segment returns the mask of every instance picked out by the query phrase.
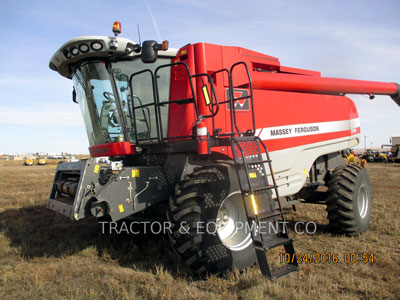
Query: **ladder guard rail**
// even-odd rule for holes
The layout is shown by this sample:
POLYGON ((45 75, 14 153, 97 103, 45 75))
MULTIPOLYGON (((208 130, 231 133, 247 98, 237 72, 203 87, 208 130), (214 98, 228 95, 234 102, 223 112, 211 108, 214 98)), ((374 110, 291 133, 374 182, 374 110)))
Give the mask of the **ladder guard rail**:
POLYGON ((234 104, 233 81, 233 72, 236 67, 240 65, 243 65, 246 71, 247 76, 249 81, 249 89, 250 89, 248 97, 249 98, 251 103, 253 132, 255 132, 256 127, 255 124, 254 102, 253 99, 253 87, 251 78, 249 70, 247 64, 243 61, 239 61, 241 62, 237 62, 231 66, 229 80, 230 80, 229 84, 229 88, 231 104, 231 125, 232 131, 233 133, 236 128, 236 132, 240 132, 237 125, 236 112, 234 104))
MULTIPOLYGON (((167 64, 157 67, 154 73, 155 81, 155 87, 156 91, 155 96, 155 100, 158 112, 158 113, 160 128, 159 140, 161 143, 171 138, 166 137, 165 139, 163 136, 163 132, 161 118, 161 114, 159 97, 158 80, 159 76, 158 73, 161 69, 170 67, 175 66, 182 65, 185 69, 187 74, 191 92, 192 97, 194 101, 193 102, 196 114, 196 118, 199 119, 199 114, 198 107, 196 102, 195 93, 192 80, 193 76, 190 74, 190 70, 187 64, 183 62, 176 62, 174 63, 167 64)), ((167 101, 164 102, 163 103, 162 101, 163 105, 168 105, 170 104, 177 103, 176 101, 174 102, 166 103, 167 101)), ((186 100, 188 99, 184 99, 182 100, 186 100)))

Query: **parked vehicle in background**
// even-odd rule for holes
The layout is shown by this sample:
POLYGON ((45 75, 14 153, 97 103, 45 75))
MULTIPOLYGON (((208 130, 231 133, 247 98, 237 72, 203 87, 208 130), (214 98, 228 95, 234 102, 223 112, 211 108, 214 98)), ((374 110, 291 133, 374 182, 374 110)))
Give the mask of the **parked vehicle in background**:
POLYGON ((393 162, 400 163, 400 137, 394 137, 393 136, 392 141, 393 144, 386 145, 382 145, 381 148, 386 147, 391 147, 389 159, 389 161, 393 162))
POLYGON ((388 162, 389 160, 386 154, 382 152, 380 152, 376 149, 367 149, 367 151, 360 157, 370 163, 379 162, 388 162))
POLYGON ((33 166, 33 160, 30 158, 26 158, 24 161, 24 165, 27 166, 33 166))
POLYGON ((47 160, 44 158, 39 158, 37 161, 37 165, 46 165, 47 164, 47 160))

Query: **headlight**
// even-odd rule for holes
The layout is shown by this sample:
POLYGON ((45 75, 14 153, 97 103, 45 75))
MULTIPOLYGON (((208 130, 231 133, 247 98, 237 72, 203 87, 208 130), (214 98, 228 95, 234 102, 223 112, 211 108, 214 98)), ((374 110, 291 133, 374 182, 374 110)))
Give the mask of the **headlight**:
POLYGON ((74 55, 75 56, 79 54, 79 52, 78 48, 74 47, 72 48, 70 49, 72 50, 70 50, 73 56, 74 55))
POLYGON ((94 42, 92 43, 91 44, 91 48, 96 51, 98 51, 102 49, 103 47, 102 43, 98 42, 94 42))
POLYGON ((85 53, 89 51, 89 46, 86 44, 80 44, 79 47, 80 52, 85 53))

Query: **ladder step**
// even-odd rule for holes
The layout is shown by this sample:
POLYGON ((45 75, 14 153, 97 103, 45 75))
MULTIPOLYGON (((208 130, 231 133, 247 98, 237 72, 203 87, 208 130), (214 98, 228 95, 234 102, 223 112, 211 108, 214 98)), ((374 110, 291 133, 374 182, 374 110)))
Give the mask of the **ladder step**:
POLYGON ((232 139, 235 143, 244 142, 253 142, 258 143, 258 141, 255 137, 254 135, 244 135, 246 136, 233 137, 233 139, 232 139))
POLYGON ((275 237, 273 239, 267 240, 262 242, 262 243, 259 241, 254 241, 254 248, 256 248, 258 250, 265 250, 263 251, 270 249, 287 244, 292 243, 292 240, 287 238, 275 237))
MULTIPOLYGON (((260 137, 255 136, 255 127, 254 110, 252 113, 253 124, 253 128, 245 132, 235 132, 238 128, 235 115, 231 115, 232 129, 232 133, 219 134, 217 131, 216 135, 230 137, 230 143, 232 154, 241 191, 243 203, 246 209, 247 219, 252 222, 255 221, 259 226, 259 230, 251 233, 252 240, 259 267, 263 276, 272 279, 276 279, 284 275, 292 272, 298 270, 297 261, 282 265, 272 270, 268 261, 268 250, 283 245, 285 253, 289 253, 295 255, 293 244, 293 240, 289 238, 288 230, 274 229, 273 234, 270 229, 262 230, 260 222, 264 221, 269 228, 276 221, 280 221, 277 217, 281 216, 284 221, 284 214, 281 208, 278 189, 272 169, 272 161, 270 158, 268 149, 260 137), (256 216, 253 211, 261 213, 256 216), (274 192, 277 199, 272 198, 274 192), (249 195, 251 192, 258 196, 249 195), (268 172, 271 179, 269 181, 268 172), (248 201, 250 197, 252 201, 248 201)), ((239 62, 232 65, 230 72, 228 69, 229 87, 230 99, 223 102, 233 104, 242 99, 250 99, 251 104, 253 100, 251 80, 246 62, 239 62), (234 68, 242 64, 245 68, 248 76, 250 89, 249 94, 236 98, 232 95, 233 85, 232 73, 234 68)), ((234 107, 230 113, 236 114, 234 107)))
MULTIPOLYGON (((285 275, 292 272, 297 271, 299 267, 297 265, 291 264, 287 264, 280 267, 276 268, 271 271, 272 279, 276 279, 285 275)), ((265 276, 264 273, 263 275, 265 276)))
POLYGON ((260 221, 262 220, 271 218, 284 215, 284 212, 283 212, 279 210, 275 210, 275 212, 269 212, 262 214, 257 215, 257 217, 260 221))
MULTIPOLYGON (((275 188, 277 188, 277 186, 275 185, 267 185, 265 186, 256 188, 252 188, 252 192, 258 192, 268 190, 275 188)), ((250 189, 244 189, 243 188, 242 193, 249 193, 251 192, 250 189)))
POLYGON ((273 161, 271 160, 261 160, 247 161, 243 162, 243 158, 241 161, 236 161, 234 162, 238 165, 243 165, 247 164, 246 165, 258 164, 269 163, 273 161))

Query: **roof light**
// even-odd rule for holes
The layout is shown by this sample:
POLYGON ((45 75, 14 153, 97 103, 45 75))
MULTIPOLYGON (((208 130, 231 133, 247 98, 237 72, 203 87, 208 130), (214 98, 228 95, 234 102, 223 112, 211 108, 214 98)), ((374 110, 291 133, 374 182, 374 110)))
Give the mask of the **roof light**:
POLYGON ((63 52, 63 53, 66 59, 67 57, 67 59, 71 58, 71 55, 68 49, 64 49, 63 52))
POLYGON ((89 46, 86 44, 80 44, 79 47, 80 52, 85 53, 89 51, 89 46))
POLYGON ((113 33, 114 33, 116 37, 121 33, 121 23, 119 21, 115 21, 113 25, 113 33))
POLYGON ((91 48, 96 51, 100 51, 103 47, 102 43, 101 43, 97 41, 92 43, 91 44, 91 48))
POLYGON ((79 54, 79 52, 78 48, 74 47, 70 49, 70 52, 73 53, 71 54, 75 56, 79 54))

